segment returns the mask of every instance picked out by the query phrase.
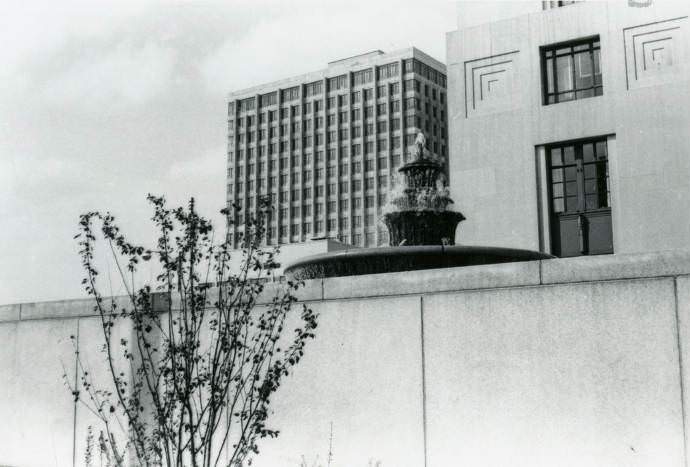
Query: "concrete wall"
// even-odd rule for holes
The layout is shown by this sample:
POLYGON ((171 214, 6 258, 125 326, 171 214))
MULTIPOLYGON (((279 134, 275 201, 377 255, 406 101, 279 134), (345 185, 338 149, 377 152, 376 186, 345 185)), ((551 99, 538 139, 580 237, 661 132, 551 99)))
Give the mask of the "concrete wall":
MULTIPOLYGON (((279 439, 262 441, 257 466, 298 466, 303 454, 309 463, 327 458, 331 422, 333 426, 333 467, 366 466, 368 462, 380 460, 383 466, 601 466, 686 466, 688 379, 686 364, 690 358, 690 250, 656 253, 576 258, 318 280, 307 283, 300 296, 320 313, 316 339, 308 344, 306 356, 275 397, 271 425, 282 431, 279 439)), ((98 328, 88 300, 0 306, 0 421, 0 466, 82 466, 84 440, 90 419, 82 407, 75 408, 61 378, 64 363, 68 376, 74 372, 69 335, 77 335, 82 354, 97 366, 98 328)))
POLYGON ((469 219, 458 228, 458 243, 533 248, 549 250, 546 193, 537 186, 545 176, 538 172, 539 146, 582 138, 615 135, 615 144, 609 143, 614 253, 626 253, 685 248, 690 237, 690 219, 686 208, 690 203, 690 112, 690 3, 675 1, 660 2, 644 8, 631 7, 625 2, 584 2, 452 32, 447 35, 451 191, 457 207, 469 219), (594 36, 600 36, 603 96, 550 105, 542 105, 540 46, 594 36), (664 39, 673 64, 651 71, 641 70, 633 55, 641 47, 632 36, 664 39), (501 71, 496 94, 487 96, 472 86, 472 76, 481 71, 501 71))

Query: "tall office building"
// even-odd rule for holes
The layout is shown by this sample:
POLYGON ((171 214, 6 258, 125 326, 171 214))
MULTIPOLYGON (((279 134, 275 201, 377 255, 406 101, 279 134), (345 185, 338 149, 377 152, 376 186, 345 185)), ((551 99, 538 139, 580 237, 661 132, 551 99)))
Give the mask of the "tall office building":
POLYGON ((372 246, 388 244, 387 230, 378 222, 399 167, 404 163, 419 130, 426 132, 428 149, 437 156, 448 159, 445 65, 414 48, 390 53, 377 51, 332 62, 323 70, 231 93, 228 99, 228 142, 227 197, 229 205, 234 203, 242 207, 232 231, 236 247, 242 234, 244 217, 258 208, 258 198, 269 197, 272 206, 267 232, 267 244, 301 243, 314 238, 336 238, 342 242, 358 246, 372 246))

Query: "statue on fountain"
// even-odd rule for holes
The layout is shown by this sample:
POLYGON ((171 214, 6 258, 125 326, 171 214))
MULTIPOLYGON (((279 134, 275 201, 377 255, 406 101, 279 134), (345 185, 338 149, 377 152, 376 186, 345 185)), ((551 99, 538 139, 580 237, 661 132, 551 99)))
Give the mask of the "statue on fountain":
POLYGON ((442 162, 428 151, 424 134, 420 131, 416 137, 412 161, 398 169, 402 176, 397 192, 393 192, 383 220, 389 231, 389 246, 438 245, 454 245, 456 227, 465 217, 460 213, 449 209, 448 205, 453 203, 446 185, 442 162))

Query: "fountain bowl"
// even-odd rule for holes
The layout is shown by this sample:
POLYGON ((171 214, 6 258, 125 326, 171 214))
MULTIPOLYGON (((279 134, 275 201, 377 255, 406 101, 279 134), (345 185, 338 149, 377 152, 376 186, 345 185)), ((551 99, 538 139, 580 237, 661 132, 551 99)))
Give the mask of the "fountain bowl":
POLYGON ((416 245, 414 246, 402 246, 371 248, 357 248, 314 255, 303 258, 288 265, 284 271, 286 276, 293 279, 300 280, 406 271, 468 266, 549 259, 554 257, 548 254, 536 251, 510 248, 454 245, 416 245))

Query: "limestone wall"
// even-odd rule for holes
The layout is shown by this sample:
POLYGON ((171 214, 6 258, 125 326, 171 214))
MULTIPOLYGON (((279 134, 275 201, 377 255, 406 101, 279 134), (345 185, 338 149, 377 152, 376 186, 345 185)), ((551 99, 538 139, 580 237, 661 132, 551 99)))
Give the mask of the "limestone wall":
MULTIPOLYGON (((329 425, 333 423, 333 467, 366 466, 369 460, 380 460, 383 466, 588 466, 686 466, 684 419, 690 342, 690 251, 566 259, 330 279, 308 283, 301 296, 321 313, 317 336, 309 345, 306 357, 276 396, 272 425, 282 431, 280 438, 264 442, 257 466, 298 466, 303 454, 311 466, 317 455, 323 462, 328 451, 329 425)), ((0 466, 67 466, 81 463, 88 414, 75 407, 61 380, 63 363, 69 375, 74 371, 69 335, 78 335, 80 350, 95 352, 99 339, 88 301, 0 306, 0 421, 0 466)))

